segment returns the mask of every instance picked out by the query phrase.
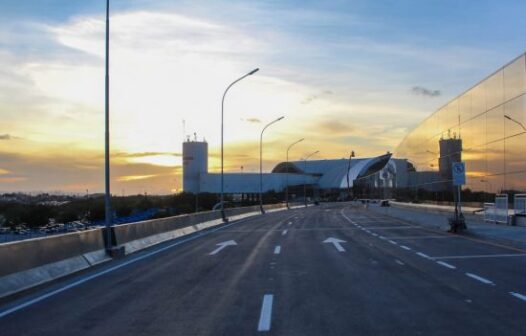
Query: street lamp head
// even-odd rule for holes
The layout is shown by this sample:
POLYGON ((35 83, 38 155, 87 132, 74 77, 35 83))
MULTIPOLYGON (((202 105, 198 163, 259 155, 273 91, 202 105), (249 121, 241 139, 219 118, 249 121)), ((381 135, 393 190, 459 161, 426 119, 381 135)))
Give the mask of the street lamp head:
POLYGON ((252 75, 260 70, 258 69, 260 68, 255 68, 255 69, 248 73, 248 75, 252 75))

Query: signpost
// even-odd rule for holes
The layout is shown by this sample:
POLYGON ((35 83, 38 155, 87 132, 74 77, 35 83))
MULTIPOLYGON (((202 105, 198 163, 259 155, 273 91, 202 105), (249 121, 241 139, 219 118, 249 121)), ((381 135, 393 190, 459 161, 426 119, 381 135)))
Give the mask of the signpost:
POLYGON ((455 205, 455 214, 454 218, 450 219, 451 232, 456 232, 460 229, 466 229, 465 221, 461 209, 461 186, 466 184, 465 163, 463 162, 452 162, 452 178, 453 186, 457 186, 457 199, 455 205))

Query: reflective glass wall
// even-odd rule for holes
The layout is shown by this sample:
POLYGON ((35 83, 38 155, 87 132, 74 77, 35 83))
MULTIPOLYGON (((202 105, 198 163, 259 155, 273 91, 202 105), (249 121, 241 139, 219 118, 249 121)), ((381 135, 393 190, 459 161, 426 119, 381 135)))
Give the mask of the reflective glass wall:
MULTIPOLYGON (((440 155, 439 144, 440 139, 462 139, 462 160, 466 162, 467 174, 467 185, 463 188, 492 194, 496 193, 516 191, 526 192, 526 55, 522 55, 511 62, 435 112, 409 133, 396 149, 395 157, 409 160, 418 172, 438 172, 440 155)), ((419 184, 418 179, 414 179, 412 183, 419 184)), ((408 187, 419 188, 418 184, 408 187)))

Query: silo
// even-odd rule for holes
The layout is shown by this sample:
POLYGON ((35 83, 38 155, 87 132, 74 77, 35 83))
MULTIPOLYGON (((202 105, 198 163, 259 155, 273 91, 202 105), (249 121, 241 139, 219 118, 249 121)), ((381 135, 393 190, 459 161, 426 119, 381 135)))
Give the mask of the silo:
POLYGON ((199 193, 200 178, 200 174, 208 172, 208 146, 207 142, 193 141, 187 141, 183 143, 183 190, 186 192, 199 193))

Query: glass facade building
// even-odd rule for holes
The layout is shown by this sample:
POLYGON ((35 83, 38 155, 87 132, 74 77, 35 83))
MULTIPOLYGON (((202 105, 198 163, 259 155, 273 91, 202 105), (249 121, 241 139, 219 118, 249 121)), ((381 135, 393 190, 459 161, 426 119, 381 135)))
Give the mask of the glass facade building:
POLYGON ((395 157, 409 161, 408 168, 414 172, 433 177, 408 179, 408 188, 431 190, 441 184, 447 186, 451 178, 447 171, 453 161, 461 160, 466 163, 467 179, 464 189, 492 194, 526 192, 526 54, 523 54, 498 70, 432 114, 406 135, 395 151, 395 157))

